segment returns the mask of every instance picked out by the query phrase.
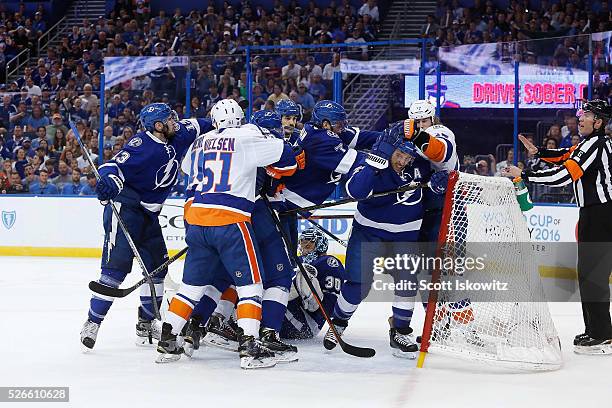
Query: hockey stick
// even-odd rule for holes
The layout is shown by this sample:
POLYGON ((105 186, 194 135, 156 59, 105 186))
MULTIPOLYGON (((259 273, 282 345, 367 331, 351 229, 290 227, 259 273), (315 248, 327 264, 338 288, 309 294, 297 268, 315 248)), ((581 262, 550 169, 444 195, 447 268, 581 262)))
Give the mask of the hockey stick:
MULTIPOLYGON (((135 245, 129 232, 112 200, 107 203, 110 205, 114 215, 118 221, 118 223, 133 253, 136 258, 149 285, 153 309, 156 319, 162 320, 160 316, 154 284, 148 271, 135 245)), ((77 141, 81 148, 83 154, 91 167, 98 182, 101 180, 101 176, 81 138, 81 137, 71 117, 68 109, 67 109, 69 125, 74 134, 77 141)), ((68 108, 65 104, 64 108, 68 108)))
POLYGON ((289 250, 289 254, 293 262, 297 265, 314 297, 322 314, 329 326, 343 351, 354 356, 366 358, 373 357, 375 354, 375 350, 370 348, 364 348, 347 344, 338 333, 329 316, 325 310, 321 300, 317 294, 315 289, 300 259, 295 254, 295 248, 291 248, 289 244, 290 241, 282 227, 280 220, 272 208, 268 199, 265 193, 262 193, 261 196, 264 201, 269 212, 285 244, 289 250))
MULTIPOLYGON (((117 298, 122 298, 128 295, 147 282, 147 277, 145 277, 130 287, 121 289, 105 285, 97 281, 91 281, 89 284, 89 289, 96 293, 107 296, 117 298)), ((182 256, 187 252, 188 248, 186 246, 176 254, 168 259, 149 274, 149 278, 156 276, 171 264, 182 256)))
POLYGON ((282 215, 287 215, 300 212, 310 212, 315 210, 320 209, 336 206, 343 204, 362 201, 374 198, 382 197, 387 195, 392 194, 400 193, 415 190, 419 188, 428 187, 428 183, 412 183, 395 190, 392 190, 376 193, 364 198, 358 199, 350 197, 333 201, 311 206, 299 208, 289 209, 279 214, 282 215))
POLYGON ((309 218, 305 218, 308 222, 320 231, 327 235, 333 239, 346 248, 348 245, 347 241, 341 239, 320 225, 309 218))

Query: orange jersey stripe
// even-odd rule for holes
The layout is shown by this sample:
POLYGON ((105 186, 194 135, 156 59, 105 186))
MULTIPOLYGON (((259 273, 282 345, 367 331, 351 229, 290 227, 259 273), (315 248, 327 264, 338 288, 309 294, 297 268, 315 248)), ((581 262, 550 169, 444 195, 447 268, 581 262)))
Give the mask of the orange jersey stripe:
POLYGON ((237 319, 245 318, 249 318, 259 320, 261 320, 262 315, 262 311, 261 307, 250 303, 242 303, 237 306, 237 319))
POLYGON ((564 165, 567 169, 573 181, 579 180, 578 179, 582 176, 584 172, 580 166, 576 161, 572 159, 569 159, 565 161, 564 165))
POLYGON ((286 177, 291 176, 296 172, 297 168, 297 166, 289 169, 282 170, 270 165, 266 167, 266 173, 270 176, 276 179, 278 179, 282 177, 286 177))
POLYGON ((184 207, 184 216, 185 220, 187 218, 187 214, 193 202, 193 197, 192 197, 185 202, 184 207))
POLYGON ((429 141, 427 148, 424 152, 426 156, 435 162, 440 162, 444 159, 446 152, 446 145, 435 137, 431 135, 429 141))
POLYGON ((576 146, 571 146, 569 151, 561 156, 553 157, 542 158, 542 160, 552 163, 556 163, 564 161, 568 159, 573 151, 577 148, 577 144, 576 146))
POLYGON ((169 306, 169 311, 179 316, 185 320, 188 320, 193 310, 190 306, 176 297, 173 297, 169 306))
POLYGON ((246 224, 242 223, 238 223, 238 228, 239 227, 242 234, 247 252, 249 263, 251 268, 253 283, 259 283, 261 280, 257 260, 255 249, 249 232, 246 224))
POLYGON ((223 300, 229 301, 232 303, 236 304, 238 299, 237 290, 233 287, 228 287, 222 294, 220 299, 223 300))
POLYGON ((191 206, 185 218, 190 225, 211 226, 220 226, 243 222, 251 222, 251 217, 229 210, 214 208, 206 208, 191 206))

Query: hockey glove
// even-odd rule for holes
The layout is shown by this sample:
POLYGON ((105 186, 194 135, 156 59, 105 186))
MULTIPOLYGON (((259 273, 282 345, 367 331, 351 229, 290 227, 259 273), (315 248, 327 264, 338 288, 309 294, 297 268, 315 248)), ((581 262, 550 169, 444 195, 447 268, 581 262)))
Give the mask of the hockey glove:
POLYGON ((449 175, 447 171, 443 170, 444 171, 435 172, 431 177, 429 182, 429 186, 432 191, 436 194, 440 195, 445 193, 448 182, 449 175))
POLYGON ((293 151, 295 155, 295 159, 297 163, 298 169, 302 170, 305 168, 306 162, 306 157, 305 152, 301 146, 296 145, 292 147, 293 151))
POLYGON ((393 137, 391 132, 389 130, 385 130, 377 139, 373 145, 372 150, 366 157, 366 163, 379 171, 388 167, 388 162, 396 148, 398 144, 397 138, 393 137))
POLYGON ((97 198, 104 204, 113 199, 117 197, 123 188, 123 183, 121 179, 117 176, 113 174, 109 174, 101 177, 96 186, 97 198))
POLYGON ((412 140, 419 132, 420 130, 415 120, 413 119, 407 119, 403 121, 403 128, 404 138, 408 140, 412 140))

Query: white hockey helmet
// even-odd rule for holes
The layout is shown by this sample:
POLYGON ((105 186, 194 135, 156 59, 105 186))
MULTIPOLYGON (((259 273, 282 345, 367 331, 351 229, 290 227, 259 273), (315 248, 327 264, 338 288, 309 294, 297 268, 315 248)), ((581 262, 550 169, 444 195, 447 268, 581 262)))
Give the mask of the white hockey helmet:
POLYGON ((427 100, 417 100, 411 104, 409 110, 408 115, 410 119, 416 119, 414 120, 429 118, 433 118, 435 115, 435 107, 427 100))
POLYGON ((217 130, 234 127, 238 127, 242 125, 244 118, 244 113, 242 109, 236 101, 232 99, 224 99, 217 102, 211 109, 211 117, 213 124, 217 130))

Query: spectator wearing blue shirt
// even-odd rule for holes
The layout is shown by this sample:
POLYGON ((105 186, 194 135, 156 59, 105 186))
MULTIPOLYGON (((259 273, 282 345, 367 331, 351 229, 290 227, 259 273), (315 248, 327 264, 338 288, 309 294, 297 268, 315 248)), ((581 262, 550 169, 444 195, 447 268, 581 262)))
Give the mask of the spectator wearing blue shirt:
POLYGON ((8 139, 6 142, 6 147, 11 153, 13 155, 16 148, 20 146, 23 142, 24 137, 23 128, 20 126, 18 126, 14 128, 12 138, 8 139))
POLYGON ((306 111, 312 110, 315 104, 314 97, 308 92, 305 83, 300 83, 298 87, 297 103, 301 105, 306 111))
POLYGON ((36 154, 35 150, 32 147, 31 139, 27 136, 23 138, 23 140, 21 146, 25 151, 25 155, 30 158, 35 156, 36 154))
POLYGON ((33 29, 40 34, 44 33, 46 30, 46 23, 43 19, 42 13, 38 11, 38 12, 35 13, 33 25, 33 29))
POLYGON ((12 103, 12 99, 10 95, 6 94, 2 97, 2 105, 0 105, 0 127, 4 128, 8 130, 10 127, 10 117, 16 114, 17 110, 16 106, 12 103))
POLYGON ((109 118, 116 118, 119 114, 123 113, 125 106, 121 101, 121 98, 119 94, 115 94, 113 97, 110 108, 109 106, 107 112, 109 118))
POLYGON ((96 187, 97 181, 94 174, 93 173, 89 173, 88 175, 87 173, 87 182, 83 187, 81 190, 80 195, 87 196, 96 196, 96 187))
POLYGON ((44 169, 39 171, 39 181, 31 185, 30 189, 30 193, 37 195, 54 195, 58 194, 58 190, 56 186, 48 182, 49 175, 46 169, 44 169))
POLYGON ((322 79, 321 75, 313 75, 308 92, 314 97, 316 101, 319 101, 325 99, 326 93, 326 87, 322 83, 322 79))
POLYGON ((34 106, 32 110, 32 115, 28 116, 25 122, 26 127, 28 132, 34 133, 40 127, 45 127, 50 124, 49 118, 45 116, 43 111, 40 106, 34 106))
POLYGON ((81 195, 82 190, 86 186, 81 181, 81 173, 80 169, 76 168, 72 170, 72 182, 68 184, 68 183, 63 186, 61 193, 64 195, 81 195))
POLYGON ((26 151, 23 147, 19 147, 16 151, 15 156, 15 161, 13 164, 13 170, 15 170, 20 176, 20 178, 25 178, 25 167, 28 163, 27 157, 26 155, 26 151))
POLYGON ((46 124, 45 126, 41 126, 36 129, 36 134, 37 138, 35 138, 32 142, 32 147, 33 149, 37 149, 40 145, 42 141, 46 141, 48 146, 48 141, 46 137, 46 124))
POLYGON ((12 152, 6 147, 4 140, 4 139, 1 134, 0 137, 0 159, 4 160, 13 158, 12 152))
POLYGON ((10 121, 11 131, 15 127, 22 127, 26 125, 26 121, 29 116, 27 110, 28 110, 27 106, 28 106, 26 102, 22 100, 18 103, 17 112, 10 117, 10 121))

